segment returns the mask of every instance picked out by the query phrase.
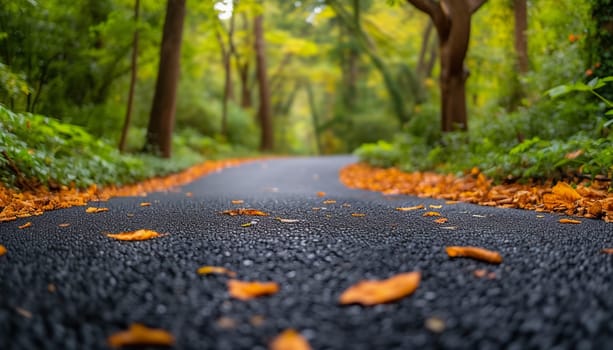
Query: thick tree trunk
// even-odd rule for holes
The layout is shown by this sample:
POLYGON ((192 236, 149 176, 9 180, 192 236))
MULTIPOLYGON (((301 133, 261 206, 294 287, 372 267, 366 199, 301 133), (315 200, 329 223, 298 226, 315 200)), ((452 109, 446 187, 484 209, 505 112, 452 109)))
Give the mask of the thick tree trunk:
POLYGON ((440 77, 441 97, 441 127, 444 132, 456 130, 468 130, 467 116, 465 85, 468 73, 464 66, 464 61, 468 47, 470 33, 471 15, 483 5, 486 0, 443 0, 439 1, 429 0, 406 0, 410 3, 430 16, 436 28, 439 40, 439 49, 441 69, 440 77))
POLYGON ((145 149, 150 152, 159 153, 167 159, 171 156, 172 133, 174 125, 176 104, 176 94, 180 68, 180 53, 182 38, 183 25, 185 14, 185 0, 168 0, 166 16, 164 25, 159 67, 154 98, 146 138, 145 149))
POLYGON ((519 73, 524 74, 528 72, 529 68, 527 41, 527 0, 514 0, 515 33, 515 46, 519 73))
POLYGON ((265 151, 272 151, 274 147, 274 139, 271 110, 269 86, 268 82, 266 61, 264 35, 263 30, 263 17, 260 13, 254 20, 254 30, 255 40, 254 45, 256 56, 256 73, 258 82, 259 94, 259 99, 258 118, 261 130, 260 150, 265 151))
POLYGON ((119 144, 119 151, 124 152, 132 114, 133 100, 135 87, 137 76, 138 50, 139 32, 138 28, 139 12, 139 0, 135 0, 134 15, 135 27, 133 38, 133 42, 131 64, 131 74, 128 98, 126 109, 126 113, 119 144))

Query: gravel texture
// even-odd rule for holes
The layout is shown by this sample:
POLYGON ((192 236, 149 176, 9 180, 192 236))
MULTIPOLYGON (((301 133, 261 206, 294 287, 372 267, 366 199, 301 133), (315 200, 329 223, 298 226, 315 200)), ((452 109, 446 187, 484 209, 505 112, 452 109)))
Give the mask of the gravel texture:
POLYGON ((613 225, 585 218, 580 225, 560 225, 558 215, 459 204, 447 205, 444 201, 403 196, 388 197, 372 192, 348 189, 338 182, 338 169, 356 159, 348 157, 278 159, 256 162, 215 173, 174 191, 150 194, 146 197, 119 198, 90 205, 108 207, 110 211, 86 215, 84 207, 74 207, 0 225, 0 241, 9 251, 0 258, 0 349, 107 349, 107 337, 135 322, 170 331, 176 338, 176 349, 266 349, 273 338, 285 328, 296 328, 310 343, 313 349, 613 349, 613 255, 601 254, 601 249, 613 246, 613 225), (338 305, 338 297, 346 288, 363 279, 379 279, 414 270, 422 272, 422 283, 414 294, 394 303, 370 307, 338 305), (195 271, 202 265, 223 266, 236 272, 240 280, 276 281, 282 286, 278 294, 242 302, 229 296, 224 275, 200 276, 195 271), (505 260, 499 266, 468 259, 448 259, 443 248, 449 245, 473 245, 499 251, 505 260), (163 237, 143 242, 121 242, 110 239, 103 234, 135 230, 142 227, 168 234, 163 237), (399 212, 394 207, 419 205, 444 205, 438 211, 450 221, 439 225, 419 211, 399 212), (226 216, 219 212, 240 207, 255 208, 272 214, 268 217, 226 216), (473 271, 484 268, 491 276, 476 277, 473 271), (277 222, 276 217, 301 220, 295 223, 277 222), (230 204, 236 198, 246 201, 241 205, 230 204), (32 227, 17 229, 28 220, 32 227), (365 217, 352 217, 351 213, 365 213, 365 217), (327 192, 325 197, 317 197, 317 191, 327 192), (151 206, 141 207, 140 202, 151 202, 151 206), (336 203, 322 204, 332 198, 336 203))

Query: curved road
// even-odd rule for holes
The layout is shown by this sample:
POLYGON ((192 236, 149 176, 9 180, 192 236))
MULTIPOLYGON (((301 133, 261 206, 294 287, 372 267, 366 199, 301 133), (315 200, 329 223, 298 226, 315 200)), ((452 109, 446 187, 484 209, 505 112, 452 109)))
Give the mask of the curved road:
POLYGON ((170 331, 176 338, 176 349, 267 349, 271 340, 284 329, 293 328, 301 332, 314 349, 613 349, 613 255, 602 254, 600 249, 613 246, 613 225, 586 219, 579 225, 560 225, 558 215, 484 207, 467 204, 446 205, 443 201, 403 196, 388 197, 372 192, 348 189, 338 182, 338 169, 356 159, 344 157, 267 160, 247 164, 204 177, 174 192, 149 194, 146 198, 119 198, 91 205, 108 207, 110 211, 87 215, 84 207, 74 207, 0 225, 0 241, 9 251, 0 258, 0 349, 107 349, 107 337, 135 322, 170 331), (338 305, 339 294, 361 279, 382 279, 407 271, 422 271, 422 282, 414 294, 396 302, 370 307, 338 305), (204 265, 223 266, 236 272, 239 279, 279 282, 279 293, 247 301, 236 300, 227 293, 226 276, 197 274, 195 270, 204 265), (474 245, 499 251, 505 260, 498 266, 473 260, 448 258, 443 248, 449 245, 474 245), (150 228, 168 235, 143 242, 119 242, 104 234, 150 228), (450 221, 440 225, 418 211, 400 212, 393 208, 418 205, 443 205, 438 211, 450 221), (266 211, 270 217, 227 216, 219 212, 243 206, 266 211), (276 217, 301 220, 295 223, 279 222, 276 217), (243 205, 232 205, 231 200, 245 200, 243 205), (485 276, 477 277, 474 270, 485 270, 485 276), (28 220, 32 227, 17 229, 28 220), (141 207, 140 202, 151 202, 151 206, 141 207), (319 191, 327 192, 325 197, 317 197, 319 191), (322 203, 333 198, 337 203, 322 203))

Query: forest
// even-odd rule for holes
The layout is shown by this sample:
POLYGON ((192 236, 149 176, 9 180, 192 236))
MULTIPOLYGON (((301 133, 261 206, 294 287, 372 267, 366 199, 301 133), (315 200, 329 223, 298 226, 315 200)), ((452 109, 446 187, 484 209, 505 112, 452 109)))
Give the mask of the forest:
POLYGON ((613 160, 613 2, 608 0, 505 0, 501 1, 369 0, 220 0, 216 1, 90 0, 63 1, 0 0, 0 181, 7 186, 21 188, 122 184, 171 173, 210 159, 267 155, 300 155, 357 154, 361 160, 382 167, 396 166, 405 171, 433 171, 461 174, 475 167, 496 181, 554 180, 563 178, 612 179, 613 160))

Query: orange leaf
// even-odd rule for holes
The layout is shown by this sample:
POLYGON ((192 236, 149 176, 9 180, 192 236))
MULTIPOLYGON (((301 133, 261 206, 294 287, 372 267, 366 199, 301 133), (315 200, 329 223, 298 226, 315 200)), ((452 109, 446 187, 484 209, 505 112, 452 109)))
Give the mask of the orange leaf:
POLYGON ((299 219, 287 219, 279 217, 276 217, 275 220, 276 220, 283 223, 296 223, 300 221, 299 219))
POLYGON ((445 248, 449 257, 466 257, 475 259, 487 262, 494 264, 498 264, 502 262, 502 257, 498 252, 489 250, 483 248, 467 246, 449 246, 445 248))
MULTIPOLYGON (((613 254, 613 248, 605 248, 600 252, 607 254, 613 254)), ((2 255, 1 252, 1 248, 0 251, 0 255, 2 255)))
POLYGON ((421 216, 426 217, 434 217, 441 216, 441 214, 437 212, 433 211, 429 211, 425 213, 421 216))
POLYGON ((250 209, 240 208, 239 209, 229 210, 223 211, 222 214, 224 214, 232 216, 244 215, 249 216, 266 216, 270 215, 262 211, 254 209, 250 209))
POLYGON ((7 253, 7 251, 6 247, 0 244, 0 256, 1 256, 7 253))
POLYGON ((143 207, 151 206, 151 203, 149 202, 142 202, 141 201, 140 206, 143 207))
POLYGON ((292 329, 287 329, 276 337, 271 343, 269 349, 272 350, 310 350, 311 348, 309 344, 296 330, 292 329))
POLYGON ((352 213, 351 216, 356 217, 363 217, 367 215, 363 213, 362 213, 352 213))
POLYGON ((17 227, 20 229, 24 229, 32 226, 32 223, 31 222, 27 222, 24 224, 17 227))
POLYGON ((424 205, 421 205, 420 203, 420 205, 408 207, 401 207, 395 208, 396 210, 401 211, 411 211, 415 210, 424 209, 424 205))
POLYGON ((155 231, 146 229, 138 229, 140 230, 133 231, 123 232, 115 234, 107 234, 108 237, 113 238, 118 240, 131 241, 138 241, 147 240, 158 237, 163 236, 163 235, 155 231))
POLYGON ((580 220, 570 219, 566 219, 564 218, 559 220, 559 223, 568 224, 580 224, 581 222, 580 220))
POLYGON ((558 182, 552 189, 553 194, 557 195, 561 199, 569 202, 573 202, 583 197, 573 188, 569 185, 563 182, 558 182))
POLYGON ((244 202, 244 200, 232 200, 231 203, 236 205, 239 204, 243 204, 244 202))
POLYGON ((279 285, 274 282, 248 282, 236 280, 233 279, 228 281, 227 283, 230 295, 238 299, 244 300, 248 300, 257 297, 261 296, 270 295, 277 293, 279 289, 279 285))
POLYGON ((358 303, 364 305, 372 305, 394 301, 400 299, 413 293, 419 285, 421 276, 419 272, 400 273, 399 274, 384 280, 366 280, 359 282, 346 290, 340 295, 339 302, 342 304, 349 304, 358 303))
POLYGON ((567 153, 565 156, 565 158, 571 160, 576 158, 580 156, 584 153, 582 149, 580 149, 573 152, 567 153))
POLYGON ((336 202, 336 200, 327 200, 323 201, 323 204, 335 204, 336 202))
POLYGON ((448 221, 448 219, 443 217, 442 217, 438 219, 433 220, 435 221, 433 222, 438 223, 440 224, 449 222, 448 221))
POLYGON ((89 207, 86 209, 86 213, 96 213, 105 212, 109 210, 108 208, 102 207, 89 207))
POLYGON ((203 266, 199 268, 198 268, 197 272, 199 275, 218 274, 223 274, 227 275, 231 277, 235 277, 236 273, 230 270, 223 267, 213 266, 203 266))
POLYGON ((435 209, 441 209, 442 207, 442 205, 429 205, 430 208, 435 209))
POLYGON ((64 228, 71 226, 70 225, 70 223, 62 223, 57 226, 64 228))
POLYGON ((114 348, 125 346, 150 345, 153 346, 170 346, 174 345, 175 340, 173 335, 164 330, 160 329, 149 328, 141 324, 133 323, 127 331, 120 331, 108 337, 107 341, 109 345, 114 348))
POLYGON ((326 194, 326 192, 320 191, 318 193, 317 191, 317 196, 320 197, 324 197, 326 194))

